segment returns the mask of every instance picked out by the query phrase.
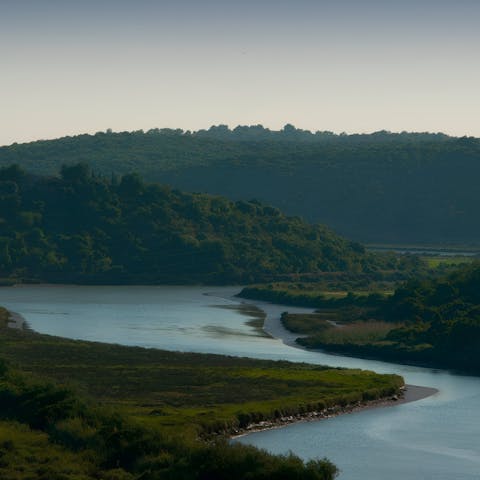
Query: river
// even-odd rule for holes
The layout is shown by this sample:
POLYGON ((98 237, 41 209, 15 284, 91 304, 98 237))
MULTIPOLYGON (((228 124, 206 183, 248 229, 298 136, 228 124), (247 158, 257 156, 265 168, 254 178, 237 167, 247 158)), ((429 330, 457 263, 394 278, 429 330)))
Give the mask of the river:
MULTIPOLYGON (((480 378, 457 375, 450 372, 332 355, 295 348, 279 339, 266 336, 247 323, 253 317, 232 296, 239 291, 239 287, 163 287, 22 286, 11 288, 0 288, 0 304, 24 316, 31 328, 39 332, 74 338, 173 350, 205 352, 312 363, 396 373, 404 376, 407 383, 437 388, 440 392, 426 399, 392 407, 372 409, 317 422, 300 423, 277 429, 250 434, 237 440, 264 448, 276 453, 292 451, 306 459, 326 456, 340 467, 340 480, 407 480, 411 479, 460 480, 479 480, 480 473, 480 378)), ((266 330, 290 343, 294 338, 279 325, 278 318, 281 311, 307 311, 306 309, 286 307, 256 302, 267 313, 266 330)))

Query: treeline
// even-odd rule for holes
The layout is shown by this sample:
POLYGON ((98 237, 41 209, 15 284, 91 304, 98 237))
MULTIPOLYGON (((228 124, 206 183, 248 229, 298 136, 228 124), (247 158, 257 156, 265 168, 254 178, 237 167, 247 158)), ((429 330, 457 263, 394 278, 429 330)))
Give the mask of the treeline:
POLYGON ((115 176, 106 178, 96 175, 84 164, 63 167, 59 177, 38 177, 28 174, 16 165, 0 169, 0 277, 20 280, 76 283, 219 283, 267 280, 279 275, 304 274, 325 271, 345 271, 356 272, 409 267, 408 263, 394 256, 378 255, 366 252, 362 246, 339 237, 325 226, 308 224, 297 217, 287 217, 278 210, 255 201, 233 201, 220 197, 185 193, 157 184, 146 184, 137 174, 126 174, 119 178, 115 176))
POLYGON ((418 356, 433 360, 438 364, 445 364, 459 368, 480 371, 480 264, 476 263, 471 266, 463 268, 445 278, 434 280, 412 280, 401 286, 389 300, 383 310, 383 315, 390 320, 406 322, 406 326, 390 332, 386 339, 399 345, 403 345, 415 351, 418 356))
POLYGON ((393 296, 382 299, 369 314, 371 318, 403 324, 400 328, 391 329, 383 338, 375 342, 325 343, 320 336, 315 335, 297 340, 304 346, 325 348, 332 351, 354 355, 375 357, 387 360, 410 362, 477 373, 480 373, 480 264, 475 263, 440 279, 411 280, 398 287, 393 296))
POLYGON ((380 243, 478 243, 480 226, 476 220, 476 207, 480 200, 476 180, 480 175, 480 140, 475 138, 454 138, 442 134, 378 132, 366 135, 337 135, 330 132, 311 132, 288 125, 279 131, 272 131, 261 126, 241 126, 232 130, 222 125, 196 132, 168 129, 116 133, 108 132, 0 147, 0 165, 19 164, 38 174, 53 174, 59 171, 61 165, 87 161, 94 171, 107 176, 137 171, 151 180, 162 182, 187 191, 199 191, 229 196, 232 200, 259 199, 292 215, 301 215, 310 221, 324 223, 351 239, 380 243))
POLYGON ((381 303, 386 302, 386 296, 381 293, 376 292, 359 294, 349 291, 345 295, 337 296, 328 295, 324 293, 308 292, 302 292, 295 289, 283 288, 271 288, 266 285, 244 287, 238 296, 243 298, 266 301, 279 304, 320 309, 334 309, 346 307, 376 307, 381 303))

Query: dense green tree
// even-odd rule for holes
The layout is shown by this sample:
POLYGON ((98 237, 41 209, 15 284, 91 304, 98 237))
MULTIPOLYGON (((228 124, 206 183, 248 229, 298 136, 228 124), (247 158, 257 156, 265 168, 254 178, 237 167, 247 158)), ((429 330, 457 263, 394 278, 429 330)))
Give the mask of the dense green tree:
POLYGON ((390 331, 382 341, 371 343, 355 343, 339 345, 320 345, 313 337, 302 343, 312 346, 321 346, 335 351, 352 354, 374 356, 384 359, 426 364, 476 373, 480 372, 480 264, 474 263, 442 278, 409 281, 397 288, 393 296, 378 303, 376 312, 371 312, 370 316, 392 322, 401 322, 401 326, 390 331))
POLYGON ((253 201, 233 202, 223 197, 183 193, 158 184, 147 184, 136 174, 124 174, 118 182, 95 175, 86 164, 63 166, 59 177, 37 177, 23 173, 16 167, 0 168, 0 208, 0 276, 43 281, 110 283, 142 282, 153 283, 176 282, 241 282, 271 278, 279 275, 310 274, 325 271, 340 271, 357 272, 397 268, 402 266, 398 258, 367 253, 360 245, 344 240, 323 225, 311 225, 296 217, 286 217, 278 209, 253 201))
MULTIPOLYGON (((73 166, 74 170, 64 167, 62 175, 74 175, 78 179, 90 176, 86 167, 74 165, 84 161, 98 174, 109 178, 137 171, 150 181, 158 181, 183 190, 228 196, 232 200, 249 200, 255 197, 291 215, 300 215, 309 221, 327 224, 340 233, 358 241, 401 243, 439 242, 478 243, 480 232, 476 208, 480 200, 476 180, 480 175, 480 140, 475 138, 456 138, 441 134, 403 132, 396 134, 385 131, 359 135, 336 135, 331 132, 311 132, 286 125, 281 131, 273 131, 259 125, 235 127, 232 131, 225 124, 194 132, 170 129, 114 133, 108 132, 0 147, 0 167, 16 163, 36 174, 57 174, 63 164, 73 166)), ((22 169, 4 170, 0 180, 18 183, 22 175, 22 169)))

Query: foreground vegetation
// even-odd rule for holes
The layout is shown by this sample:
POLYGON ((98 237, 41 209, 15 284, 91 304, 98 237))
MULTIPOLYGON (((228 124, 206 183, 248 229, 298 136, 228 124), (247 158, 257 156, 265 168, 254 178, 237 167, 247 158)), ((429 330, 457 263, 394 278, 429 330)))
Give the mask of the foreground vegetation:
MULTIPOLYGON (((309 306, 318 307, 317 313, 310 315, 284 315, 283 323, 289 330, 304 335, 296 341, 304 346, 357 356, 373 357, 392 361, 422 364, 476 373, 480 373, 480 264, 468 262, 451 273, 440 277, 410 280, 398 286, 391 295, 372 294, 366 295, 353 294, 329 298, 322 295, 315 304, 316 296, 310 298, 309 306)), ((289 295, 298 301, 303 300, 295 290, 283 289, 276 293, 288 299, 289 295)), ((263 297, 275 296, 275 289, 256 287, 263 297)), ((255 295, 258 291, 250 288, 247 293, 255 295)))
POLYGON ((310 132, 288 125, 280 131, 272 131, 258 125, 238 127, 232 130, 223 125, 196 132, 169 129, 115 133, 108 132, 0 147, 0 166, 16 163, 37 174, 55 175, 63 164, 86 162, 97 172, 109 178, 112 173, 122 175, 135 171, 148 178, 183 190, 229 196, 233 200, 248 200, 255 198, 281 209, 291 215, 300 215, 309 221, 327 224, 341 234, 358 241, 382 243, 435 243, 479 244, 480 226, 477 220, 477 207, 480 197, 477 180, 480 176, 480 140, 475 138, 456 138, 441 134, 380 132, 358 135, 334 134, 330 132, 310 132))
POLYGON ((309 411, 341 407, 395 394, 404 381, 398 376, 291 363, 155 350, 70 340, 7 328, 8 313, 1 309, 0 348, 0 429, 0 477, 7 479, 38 478, 48 480, 100 479, 104 480, 163 479, 289 479, 293 478, 327 480, 335 476, 336 468, 326 460, 303 462, 293 455, 275 456, 255 448, 226 442, 223 435, 240 431, 252 423, 277 420, 285 416, 300 415, 309 411))
POLYGON ((164 186, 144 183, 137 175, 127 174, 120 178, 98 178, 84 164, 63 168, 59 177, 35 177, 14 166, 0 170, 0 276, 11 280, 74 283, 224 283, 247 282, 294 275, 317 275, 325 271, 366 272, 409 270, 416 266, 393 255, 379 255, 367 252, 361 245, 343 239, 322 225, 310 225, 296 217, 287 217, 276 209, 256 202, 233 202, 224 198, 206 195, 182 193, 164 186))

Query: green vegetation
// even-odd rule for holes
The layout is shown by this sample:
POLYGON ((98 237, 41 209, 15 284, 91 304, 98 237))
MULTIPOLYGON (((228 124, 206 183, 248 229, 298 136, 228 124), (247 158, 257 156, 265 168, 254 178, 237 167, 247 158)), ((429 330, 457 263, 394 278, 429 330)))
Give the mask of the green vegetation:
POLYGON ((365 321, 361 322, 355 322, 345 325, 330 328, 321 334, 321 341, 327 344, 340 344, 363 343, 370 343, 383 340, 390 331, 395 328, 395 325, 386 322, 374 321, 365 321))
POLYGON ((333 322, 337 321, 336 317, 335 310, 330 311, 326 311, 309 314, 294 314, 286 312, 283 312, 281 316, 281 321, 285 328, 294 333, 304 334, 302 335, 315 334, 328 330, 334 327, 333 322))
POLYGON ((384 243, 437 243, 478 244, 480 226, 477 220, 477 207, 480 197, 476 179, 480 177, 480 140, 473 138, 456 138, 441 134, 376 132, 368 135, 336 135, 330 132, 309 132, 287 125, 282 131, 271 131, 259 125, 230 130, 223 125, 196 132, 169 129, 115 133, 108 132, 0 147, 0 166, 16 163, 37 174, 56 174, 63 164, 88 163, 96 173, 109 177, 136 171, 150 180, 169 184, 182 190, 226 195, 233 200, 247 200, 255 198, 281 209, 290 215, 300 215, 309 221, 327 224, 341 234, 358 241, 384 243))
POLYGON ((303 462, 293 455, 275 456, 255 448, 226 442, 221 434, 234 432, 260 421, 273 421, 286 415, 300 415, 310 411, 353 404, 395 394, 403 382, 399 376, 290 363, 155 350, 70 340, 6 328, 8 313, 0 310, 0 356, 9 362, 0 361, 0 477, 8 480, 32 478, 57 480, 210 479, 305 479, 330 480, 336 475, 336 468, 326 460, 303 462))
POLYGON ((308 338, 306 344, 315 342, 319 342, 323 345, 342 344, 342 345, 355 343, 368 344, 374 342, 383 341, 388 333, 401 325, 388 322, 371 320, 367 321, 352 321, 346 324, 340 324, 336 322, 338 318, 333 310, 331 313, 325 312, 310 314, 293 314, 286 312, 283 313, 281 319, 283 325, 292 332, 307 335, 312 335, 313 338, 308 338))
POLYGON ((382 282, 385 287, 381 290, 374 290, 372 285, 369 290, 324 290, 321 285, 314 283, 274 283, 244 287, 238 296, 242 298, 254 299, 287 305, 325 309, 337 309, 343 307, 368 307, 375 306, 393 292, 387 288, 392 288, 392 282, 382 282))
POLYGON ((442 277, 408 281, 400 285, 392 295, 378 299, 377 303, 371 302, 367 308, 353 307, 348 310, 341 305, 336 309, 326 311, 322 310, 310 318, 306 315, 299 317, 285 314, 284 325, 292 331, 308 335, 297 340, 301 345, 313 348, 322 348, 330 351, 352 355, 373 357, 394 361, 423 364, 475 373, 480 373, 480 263, 468 263, 454 272, 442 277), (341 321, 342 327, 334 327, 327 320, 341 321))
POLYGON ((127 174, 120 178, 106 179, 96 176, 84 164, 62 168, 60 177, 34 177, 15 166, 0 169, 0 278, 67 283, 223 283, 246 282, 298 275, 316 275, 323 271, 373 272, 385 269, 411 269, 411 264, 393 255, 378 255, 366 252, 362 246, 339 237, 325 226, 308 224, 296 217, 286 217, 277 209, 255 202, 233 202, 224 198, 206 195, 182 193, 156 184, 145 184, 137 175, 127 174))
POLYGON ((412 280, 399 287, 381 310, 381 315, 390 320, 407 322, 405 327, 391 331, 387 338, 397 350, 403 348, 414 351, 419 358, 437 364, 471 371, 480 372, 480 265, 478 262, 463 267, 443 278, 431 280, 412 280))
POLYGON ((460 266, 470 264, 478 260, 478 256, 428 256, 422 255, 421 257, 428 267, 433 270, 437 272, 444 272, 455 269, 460 266))

